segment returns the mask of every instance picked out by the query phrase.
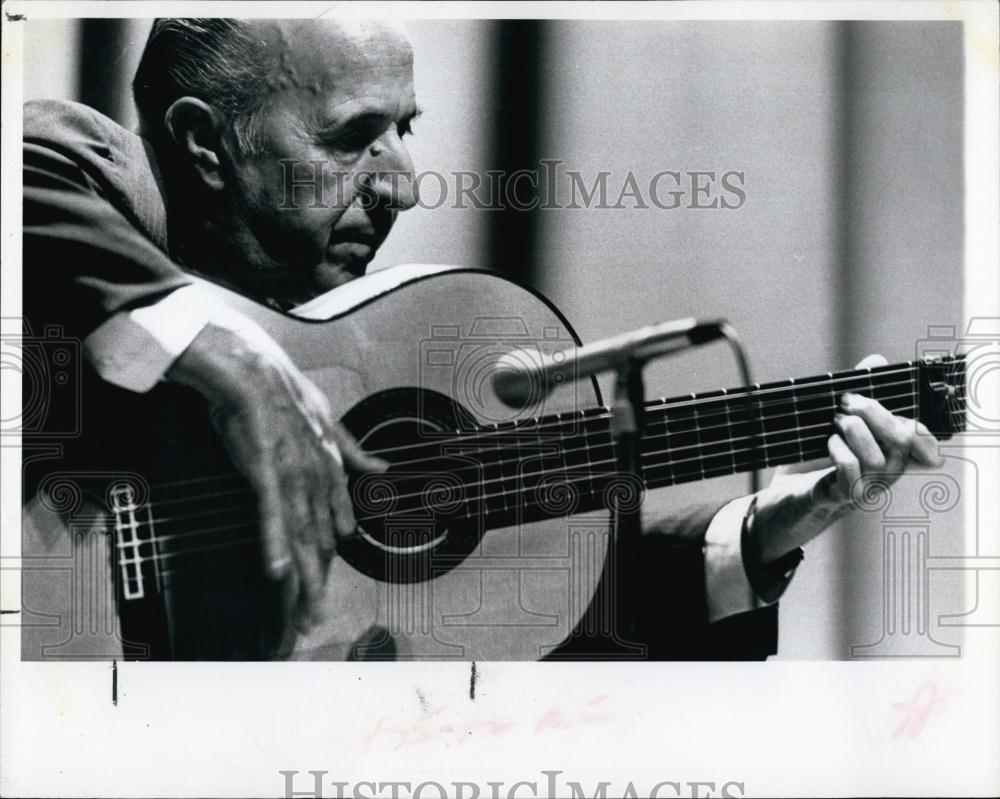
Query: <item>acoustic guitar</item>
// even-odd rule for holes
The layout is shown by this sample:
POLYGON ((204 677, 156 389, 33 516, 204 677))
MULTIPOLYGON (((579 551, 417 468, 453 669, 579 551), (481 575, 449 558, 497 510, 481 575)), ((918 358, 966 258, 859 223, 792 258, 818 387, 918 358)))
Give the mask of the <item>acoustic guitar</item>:
POLYGON ((360 476, 351 485, 360 531, 340 544, 328 572, 326 621, 307 635, 280 641, 280 589, 263 577, 253 495, 217 444, 201 399, 185 389, 163 383, 146 396, 115 394, 101 408, 109 430, 95 434, 99 456, 84 471, 50 460, 24 513, 23 550, 23 658, 254 659, 258 658, 530 660, 547 656, 578 628, 600 584, 613 533, 609 509, 634 510, 648 489, 823 457, 839 395, 846 390, 876 398, 894 413, 920 419, 941 439, 964 428, 964 363, 960 358, 913 362, 653 401, 646 405, 642 485, 617 475, 608 414, 594 381, 569 382, 517 412, 502 404, 492 388, 500 356, 535 357, 580 344, 568 322, 547 299, 497 274, 452 267, 407 265, 377 272, 333 290, 289 317, 214 285, 211 290, 264 327, 327 397, 335 413, 365 448, 393 464, 386 474, 360 476))

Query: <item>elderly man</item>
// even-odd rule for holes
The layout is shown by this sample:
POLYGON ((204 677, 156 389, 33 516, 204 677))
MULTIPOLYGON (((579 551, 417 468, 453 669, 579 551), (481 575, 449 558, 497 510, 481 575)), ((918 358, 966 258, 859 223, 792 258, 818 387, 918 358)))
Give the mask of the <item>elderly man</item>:
MULTIPOLYGON (((323 606, 324 580, 336 533, 351 534, 356 526, 347 489, 348 475, 385 468, 383 463, 364 454, 332 417, 324 397, 259 327, 216 305, 185 274, 196 273, 285 311, 363 274, 399 212, 413 206, 412 165, 404 140, 417 113, 410 44, 398 27, 378 22, 185 20, 156 21, 134 80, 134 92, 142 124, 141 139, 81 105, 33 103, 25 111, 25 306, 29 324, 58 323, 82 340, 94 382, 142 393, 161 380, 188 386, 205 398, 224 448, 256 493, 266 567, 272 580, 292 586, 289 618, 301 632, 318 622, 323 606), (319 166, 320 203, 288 202, 288 168, 294 164, 319 166)), ((652 652, 665 657, 730 657, 723 619, 777 601, 801 555, 798 548, 851 509, 851 485, 869 471, 900 471, 911 461, 932 466, 938 461, 932 439, 914 435, 914 423, 893 416, 874 401, 848 397, 828 445, 834 468, 780 481, 757 497, 692 510, 650 527, 649 557, 670 561, 677 576, 643 590, 674 605, 677 618, 657 632, 652 652)), ((756 633, 768 639, 773 618, 756 633)), ((766 655, 767 642, 749 651, 766 655)))

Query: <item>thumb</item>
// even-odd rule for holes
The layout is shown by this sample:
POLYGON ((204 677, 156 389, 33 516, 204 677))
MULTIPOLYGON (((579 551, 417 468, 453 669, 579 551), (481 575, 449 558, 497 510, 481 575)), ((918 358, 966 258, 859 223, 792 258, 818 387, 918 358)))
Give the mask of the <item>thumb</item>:
POLYGON ((336 434, 337 445, 343 458, 345 470, 350 474, 377 473, 385 472, 390 466, 389 462, 365 452, 355 440, 346 431, 338 430, 336 434))
POLYGON ((887 359, 883 356, 879 354, 870 354, 863 359, 856 365, 855 369, 877 368, 888 365, 887 359))

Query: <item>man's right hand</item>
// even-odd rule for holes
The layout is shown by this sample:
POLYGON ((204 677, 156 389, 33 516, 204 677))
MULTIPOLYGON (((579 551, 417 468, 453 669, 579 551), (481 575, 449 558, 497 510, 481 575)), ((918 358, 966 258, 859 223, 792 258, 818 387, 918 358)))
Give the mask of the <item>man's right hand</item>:
POLYGON ((321 620, 327 570, 335 548, 336 536, 354 535, 356 524, 347 487, 347 475, 386 469, 386 462, 366 455, 348 433, 334 420, 325 397, 271 339, 248 338, 232 330, 209 323, 167 372, 166 379, 195 388, 208 400, 214 425, 233 463, 251 485, 257 495, 264 559, 271 578, 289 581, 291 619, 298 631, 305 632, 321 620))

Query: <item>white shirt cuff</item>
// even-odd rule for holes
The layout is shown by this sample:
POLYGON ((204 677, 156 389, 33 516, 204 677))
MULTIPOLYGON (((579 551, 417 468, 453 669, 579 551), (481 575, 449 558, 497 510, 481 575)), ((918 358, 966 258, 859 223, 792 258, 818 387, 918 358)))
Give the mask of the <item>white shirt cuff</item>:
POLYGON ((752 588, 745 570, 741 549, 741 537, 743 521, 754 496, 748 495, 731 501, 716 513, 706 532, 704 547, 705 579, 709 623, 714 622, 730 616, 763 607, 767 604, 760 599, 752 588))
POLYGON ((140 393, 148 391, 162 379, 171 366, 207 324, 211 323, 239 333, 262 350, 281 353, 280 348, 261 327, 198 284, 193 284, 177 289, 151 305, 114 314, 83 341, 83 351, 88 360, 103 379, 122 388, 140 393))

